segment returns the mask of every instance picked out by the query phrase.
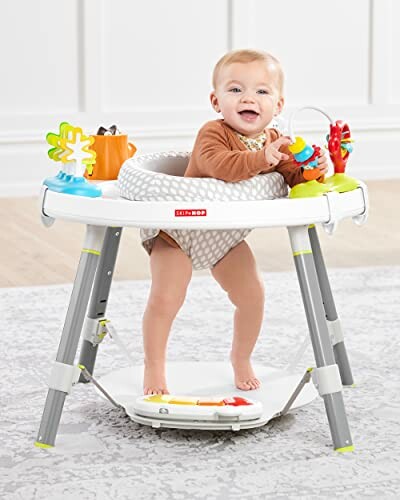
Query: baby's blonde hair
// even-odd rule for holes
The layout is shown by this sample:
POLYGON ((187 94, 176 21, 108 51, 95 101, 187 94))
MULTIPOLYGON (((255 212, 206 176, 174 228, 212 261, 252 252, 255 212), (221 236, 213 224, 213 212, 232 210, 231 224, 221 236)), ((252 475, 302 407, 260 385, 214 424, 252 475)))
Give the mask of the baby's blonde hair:
POLYGON ((256 61, 264 62, 267 64, 271 63, 275 64, 277 70, 278 88, 281 93, 283 92, 284 76, 280 62, 272 55, 266 52, 252 49, 242 49, 238 50, 234 50, 227 53, 218 61, 213 71, 212 80, 213 88, 215 89, 219 74, 222 68, 233 63, 248 63, 256 61))

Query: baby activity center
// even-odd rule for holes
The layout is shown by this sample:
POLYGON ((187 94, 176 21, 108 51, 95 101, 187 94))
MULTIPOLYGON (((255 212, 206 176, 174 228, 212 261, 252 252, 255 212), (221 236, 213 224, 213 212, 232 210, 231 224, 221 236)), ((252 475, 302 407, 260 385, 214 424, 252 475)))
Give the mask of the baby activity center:
POLYGON ((35 445, 45 448, 54 446, 67 394, 73 397, 73 386, 79 382, 91 385, 114 406, 122 408, 134 422, 157 428, 211 429, 223 432, 259 427, 320 397, 324 405, 335 451, 350 452, 354 447, 343 398, 343 389, 354 384, 344 339, 318 237, 317 229, 333 234, 338 223, 348 217, 358 224, 365 223, 368 213, 368 191, 363 183, 347 175, 345 168, 354 146, 349 125, 341 120, 334 120, 323 110, 310 108, 328 120, 327 133, 319 145, 312 145, 292 132, 299 108, 291 116, 288 123, 289 149, 298 168, 302 168, 305 182, 289 190, 281 175, 276 172, 256 176, 248 180, 233 183, 211 178, 183 178, 191 153, 167 152, 141 155, 127 137, 114 127, 100 129, 96 135, 86 135, 81 128, 65 122, 60 124, 58 130, 48 134, 49 158, 61 166, 58 173, 44 181, 41 193, 41 219, 49 227, 58 219, 86 225, 86 232, 56 357, 52 365, 44 408, 35 445), (170 395, 144 396, 142 387, 143 367, 134 365, 130 354, 112 325, 112 318, 107 317, 107 306, 121 237, 124 227, 162 229, 215 230, 287 227, 308 326, 304 341, 293 347, 294 354, 284 370, 262 364, 254 366, 262 384, 260 389, 244 392, 234 387, 230 363, 201 361, 168 363, 167 368, 170 395), (109 334, 120 347, 128 362, 128 368, 118 368, 99 379, 95 373, 96 358, 101 363, 100 343, 109 334), (321 183, 318 159, 322 147, 327 147, 335 173, 321 183), (302 366, 302 356, 310 340, 315 358, 315 366, 302 366))

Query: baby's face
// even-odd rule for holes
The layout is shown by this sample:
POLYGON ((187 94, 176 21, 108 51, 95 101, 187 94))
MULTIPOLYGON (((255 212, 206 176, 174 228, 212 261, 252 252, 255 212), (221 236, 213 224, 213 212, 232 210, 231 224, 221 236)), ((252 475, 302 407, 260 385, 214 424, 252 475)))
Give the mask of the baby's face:
POLYGON ((233 63, 222 68, 217 78, 216 89, 212 92, 210 97, 213 108, 222 114, 226 123, 235 130, 248 137, 255 137, 260 134, 276 115, 280 113, 284 102, 279 88, 278 69, 275 64, 258 61, 248 63, 233 63))

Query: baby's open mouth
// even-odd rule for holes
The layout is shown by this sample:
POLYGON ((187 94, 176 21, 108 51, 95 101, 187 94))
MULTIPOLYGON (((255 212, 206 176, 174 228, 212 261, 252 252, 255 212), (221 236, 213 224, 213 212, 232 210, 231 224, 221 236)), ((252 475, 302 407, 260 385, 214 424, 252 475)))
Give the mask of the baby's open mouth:
POLYGON ((253 110, 244 110, 239 112, 240 116, 247 121, 254 121, 259 115, 260 114, 253 110))

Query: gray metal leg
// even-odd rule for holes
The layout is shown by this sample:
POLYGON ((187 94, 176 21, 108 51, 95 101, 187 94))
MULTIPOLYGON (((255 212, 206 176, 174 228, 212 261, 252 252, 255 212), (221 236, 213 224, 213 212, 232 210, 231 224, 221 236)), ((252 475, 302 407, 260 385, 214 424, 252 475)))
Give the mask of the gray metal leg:
POLYGON ((348 386, 354 383, 353 377, 344 342, 343 335, 334 300, 325 264, 323 259, 317 231, 315 226, 309 226, 309 233, 310 241, 320 289, 324 306, 326 318, 328 322, 328 327, 331 327, 331 331, 333 339, 333 349, 336 362, 339 368, 342 384, 348 386))
MULTIPOLYGON (((106 231, 92 291, 87 318, 86 328, 84 328, 82 344, 80 354, 79 364, 84 366, 90 374, 93 374, 99 343, 92 335, 93 329, 98 323, 99 320, 105 317, 108 299, 118 252, 122 229, 121 227, 115 228, 109 227, 106 231)), ((88 378, 81 374, 79 381, 85 383, 89 382, 88 378)))
MULTIPOLYGON (((91 290, 105 230, 103 227, 88 225, 87 230, 74 284, 56 358, 56 362, 62 363, 66 365, 73 365, 91 290)), ((37 439, 35 445, 45 448, 54 446, 65 399, 67 393, 56 388, 51 388, 51 381, 47 396, 37 439)))
POLYGON ((336 365, 325 316, 325 312, 323 304, 309 238, 307 226, 288 227, 288 229, 297 273, 313 348, 317 368, 315 371, 321 375, 319 391, 323 398, 330 428, 334 447, 338 452, 351 451, 353 446, 342 394, 340 377, 336 365), (336 378, 331 376, 337 370, 336 378))

